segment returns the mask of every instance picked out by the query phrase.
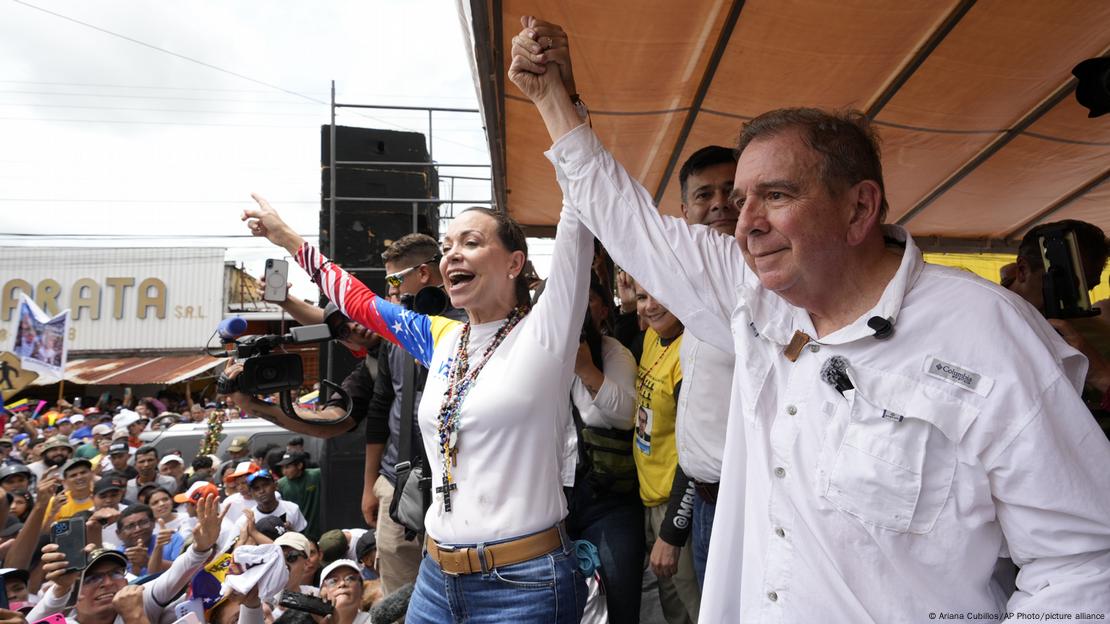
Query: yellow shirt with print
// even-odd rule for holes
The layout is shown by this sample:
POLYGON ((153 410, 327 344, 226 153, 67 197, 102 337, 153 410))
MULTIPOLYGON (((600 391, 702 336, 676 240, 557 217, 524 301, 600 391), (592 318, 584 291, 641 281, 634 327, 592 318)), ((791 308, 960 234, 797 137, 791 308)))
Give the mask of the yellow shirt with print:
POLYGON ((83 511, 92 511, 94 507, 94 502, 92 494, 83 501, 78 501, 73 497, 72 493, 67 492, 68 498, 67 502, 61 507, 58 517, 60 519, 67 519, 72 517, 83 511))
POLYGON ((645 506, 652 507, 664 504, 668 501, 678 462, 675 434, 676 406, 675 388, 682 379, 679 356, 682 335, 665 344, 654 330, 648 328, 644 337, 643 353, 640 360, 637 376, 638 408, 633 443, 633 454, 638 473, 640 497, 645 506))

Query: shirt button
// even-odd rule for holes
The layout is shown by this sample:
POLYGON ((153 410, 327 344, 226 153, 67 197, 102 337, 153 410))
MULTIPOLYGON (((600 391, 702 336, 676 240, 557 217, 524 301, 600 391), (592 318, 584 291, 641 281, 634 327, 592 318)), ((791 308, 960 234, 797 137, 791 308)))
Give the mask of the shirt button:
POLYGON ((786 473, 785 469, 781 467, 776 467, 774 470, 775 477, 784 478, 786 473))
POLYGON ((809 345, 809 349, 811 353, 816 353, 820 351, 820 345, 816 343, 812 343, 809 345))
POLYGON ((778 598, 778 594, 776 592, 772 591, 767 594, 768 599, 773 602, 777 602, 778 598))
POLYGON ((797 410, 796 406, 792 405, 787 405, 786 410, 787 414, 792 416, 797 414, 797 410))
POLYGON ((774 532, 778 537, 783 538, 785 537, 785 532, 783 528, 779 527, 777 527, 774 532))

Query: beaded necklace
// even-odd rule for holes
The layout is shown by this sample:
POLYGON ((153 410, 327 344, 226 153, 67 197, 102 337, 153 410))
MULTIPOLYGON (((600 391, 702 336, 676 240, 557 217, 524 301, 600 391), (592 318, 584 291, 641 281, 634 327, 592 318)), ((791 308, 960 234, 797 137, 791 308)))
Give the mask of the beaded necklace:
POLYGON ((469 321, 462 328, 453 363, 448 373, 447 386, 441 405, 437 425, 439 452, 443 467, 443 474, 441 485, 436 488, 436 492, 443 495, 443 511, 451 512, 451 491, 457 489, 451 470, 457 463, 459 429, 462 404, 479 374, 501 343, 526 314, 527 310, 523 306, 514 308, 499 328, 477 364, 471 369, 468 359, 468 350, 471 328, 469 321))

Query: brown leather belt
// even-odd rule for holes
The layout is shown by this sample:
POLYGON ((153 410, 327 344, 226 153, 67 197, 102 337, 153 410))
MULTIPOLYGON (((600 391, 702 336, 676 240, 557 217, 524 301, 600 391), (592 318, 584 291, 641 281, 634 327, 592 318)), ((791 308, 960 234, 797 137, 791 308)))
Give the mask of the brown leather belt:
POLYGON ((553 527, 545 531, 501 543, 458 548, 440 545, 430 536, 426 537, 426 549, 432 560, 439 564, 444 573, 451 575, 471 574, 527 561, 548 553, 563 545, 559 527, 553 527))
POLYGON ((719 491, 719 483, 706 483, 695 481, 695 491, 704 501, 710 504, 716 504, 719 491))

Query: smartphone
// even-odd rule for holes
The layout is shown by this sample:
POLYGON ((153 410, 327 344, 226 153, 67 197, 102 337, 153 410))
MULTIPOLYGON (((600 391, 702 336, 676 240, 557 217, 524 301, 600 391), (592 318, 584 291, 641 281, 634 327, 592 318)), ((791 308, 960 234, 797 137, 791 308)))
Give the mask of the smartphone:
POLYGON ((51 527, 51 541, 59 546, 59 551, 63 553, 69 565, 66 571, 80 571, 86 567, 86 537, 84 520, 79 519, 58 521, 51 527))
POLYGON ((42 619, 36 621, 30 624, 67 624, 64 616, 60 613, 56 613, 48 616, 42 619))
POLYGON ((263 296, 263 300, 267 302, 280 303, 286 301, 288 286, 288 262, 280 259, 267 259, 264 272, 265 286, 263 296))
POLYGON ((300 593, 287 591, 283 591, 280 596, 279 605, 285 609, 300 611, 316 615, 325 616, 331 615, 334 609, 331 605, 316 597, 300 593))

